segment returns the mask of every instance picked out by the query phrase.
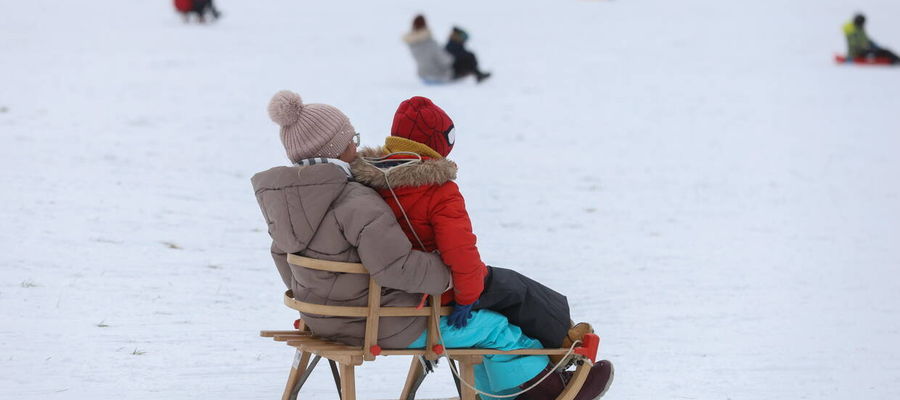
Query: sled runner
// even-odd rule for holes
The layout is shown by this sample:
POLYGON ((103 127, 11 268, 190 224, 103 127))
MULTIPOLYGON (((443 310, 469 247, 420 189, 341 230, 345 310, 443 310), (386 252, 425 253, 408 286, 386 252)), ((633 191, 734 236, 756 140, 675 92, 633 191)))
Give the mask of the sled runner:
POLYGON ((888 65, 892 65, 891 59, 884 57, 856 58, 848 58, 844 55, 836 54, 835 57, 835 62, 841 64, 845 63, 849 64, 864 65, 879 65, 883 66, 888 65))
MULTIPOLYGON (((414 400, 417 389, 427 374, 432 371, 432 362, 443 356, 448 356, 452 372, 458 363, 458 379, 454 376, 461 400, 476 400, 476 393, 469 385, 474 386, 474 366, 481 363, 482 356, 490 354, 531 355, 567 355, 574 357, 577 369, 565 389, 556 400, 572 400, 582 387, 596 358, 600 338, 593 334, 586 335, 579 347, 550 349, 525 349, 506 351, 477 348, 454 348, 446 349, 441 345, 437 327, 440 316, 450 314, 453 307, 440 307, 440 297, 430 296, 430 306, 420 307, 381 307, 381 287, 369 276, 368 306, 364 307, 319 305, 296 300, 289 289, 284 295, 284 304, 302 313, 330 316, 366 318, 364 345, 360 347, 351 346, 318 337, 308 330, 301 318, 294 322, 294 330, 276 331, 263 331, 259 334, 296 348, 294 361, 281 400, 294 400, 315 367, 322 358, 328 359, 340 400, 356 400, 354 368, 368 361, 374 361, 377 356, 411 356, 412 361, 400 396, 400 400, 414 400), (427 317, 427 346, 423 349, 382 349, 377 342, 379 317, 414 316, 427 317)), ((322 271, 368 275, 368 271, 361 264, 325 261, 290 254, 287 259, 291 265, 322 271)))

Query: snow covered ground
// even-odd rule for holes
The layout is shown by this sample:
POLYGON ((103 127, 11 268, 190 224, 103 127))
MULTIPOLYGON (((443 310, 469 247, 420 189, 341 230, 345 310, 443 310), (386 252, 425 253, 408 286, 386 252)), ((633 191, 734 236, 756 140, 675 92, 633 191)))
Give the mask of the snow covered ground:
MULTIPOLYGON (((893 399, 900 395, 900 166, 899 69, 835 66, 830 57, 844 47, 839 26, 859 9, 869 14, 870 34, 882 44, 900 49, 900 5, 891 0, 768 0, 737 2, 689 0, 554 1, 219 1, 225 19, 212 26, 182 25, 167 1, 32 1, 0 2, 0 362, 0 399, 273 399, 279 397, 292 357, 290 348, 256 337, 258 329, 286 329, 295 316, 279 303, 283 288, 268 255, 268 238, 248 180, 253 173, 287 161, 264 107, 275 90, 294 89, 308 101, 334 104, 350 116, 366 144, 377 145, 387 133, 396 104, 413 95, 430 96, 455 118, 459 143, 453 153, 485 261, 517 269, 569 295, 576 319, 592 321, 603 338, 601 353, 618 367, 610 399, 893 399), (455 23, 470 30, 472 47, 495 76, 483 85, 422 86, 415 78, 410 56, 399 39, 415 12, 425 12, 439 38, 455 23)), ((362 399, 397 398, 408 360, 382 359, 358 372, 362 399)), ((445 397, 454 394, 446 367, 422 386, 421 397, 445 397)), ((305 388, 307 398, 336 398, 326 368, 305 388)))

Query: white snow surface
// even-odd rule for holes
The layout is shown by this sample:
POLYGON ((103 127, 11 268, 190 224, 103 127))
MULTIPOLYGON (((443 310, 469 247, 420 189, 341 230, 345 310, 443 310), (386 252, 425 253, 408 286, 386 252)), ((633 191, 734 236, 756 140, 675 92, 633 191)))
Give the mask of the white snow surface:
MULTIPOLYGON (((882 44, 900 49, 900 4, 892 0, 626 1, 525 0, 517 1, 218 1, 225 18, 209 26, 182 24, 168 1, 26 1, 0 2, 0 399, 278 399, 293 356, 290 348, 256 336, 260 329, 288 329, 296 315, 281 304, 282 284, 268 255, 269 237, 248 180, 253 173, 288 162, 265 106, 278 89, 296 90, 306 101, 334 104, 349 116, 367 146, 382 142, 398 102, 414 95, 429 96, 456 122, 459 177, 485 262, 518 270, 568 295, 575 319, 592 322, 602 338, 601 357, 614 361, 617 373, 609 399, 894 399, 900 396, 900 166, 899 69, 835 66, 831 54, 845 50, 840 26, 858 10, 868 13, 870 35, 882 44), (471 32, 471 47, 494 76, 484 84, 421 85, 401 36, 416 12, 425 12, 439 40, 457 23, 471 32)), ((361 399, 397 398, 408 363, 407 358, 382 358, 357 370, 361 399)), ((456 395, 445 365, 423 384, 421 398, 456 395)), ((328 369, 321 366, 303 392, 306 398, 336 398, 328 369)))

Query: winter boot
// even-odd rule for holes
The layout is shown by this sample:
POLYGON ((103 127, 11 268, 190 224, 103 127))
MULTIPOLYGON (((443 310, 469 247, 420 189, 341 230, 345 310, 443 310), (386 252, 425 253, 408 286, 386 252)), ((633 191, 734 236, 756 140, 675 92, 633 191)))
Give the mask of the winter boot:
POLYGON ((488 73, 477 71, 475 72, 476 82, 480 83, 485 80, 491 76, 491 73, 487 72, 488 73))
MULTIPOLYGON (((518 400, 546 400, 553 399, 560 395, 571 380, 574 372, 570 371, 561 372, 553 370, 553 366, 548 365, 543 371, 527 382, 520 385, 521 390, 527 389, 539 381, 536 386, 516 398, 518 400), (544 380, 540 380, 546 376, 544 380)), ((592 366, 582 387, 576 395, 574 400, 596 400, 603 396, 608 390, 613 380, 614 372, 612 364, 605 359, 592 366)))
MULTIPOLYGON (((569 329, 565 338, 563 338, 561 348, 570 348, 575 341, 582 340, 585 334, 594 333, 592 326, 589 323, 581 322, 576 324, 569 329)), ((563 355, 550 356, 551 363, 555 365, 562 359, 563 355)), ((570 358, 560 369, 564 370, 571 366, 572 358, 570 358)))
MULTIPOLYGON (((593 365, 584 384, 581 389, 575 397, 575 400, 593 400, 598 399, 604 395, 608 390, 613 380, 614 374, 614 369, 611 363, 606 360, 602 360, 593 365)), ((565 381, 568 382, 574 372, 570 371, 562 372, 565 381)))
POLYGON ((547 367, 530 380, 520 385, 521 390, 528 389, 546 376, 547 377, 533 388, 518 396, 515 400, 543 400, 554 399, 562 392, 569 380, 569 376, 554 370, 552 365, 548 365, 547 367))

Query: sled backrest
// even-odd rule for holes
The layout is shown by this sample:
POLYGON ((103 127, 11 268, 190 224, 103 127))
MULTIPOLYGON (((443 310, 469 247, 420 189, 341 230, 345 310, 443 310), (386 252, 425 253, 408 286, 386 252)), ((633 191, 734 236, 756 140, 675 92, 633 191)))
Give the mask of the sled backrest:
MULTIPOLYGON (((339 317, 366 317, 366 325, 362 355, 364 360, 371 361, 383 351, 377 342, 380 317, 427 317, 427 345, 425 351, 425 357, 430 360, 436 360, 442 351, 441 347, 437 346, 437 338, 436 331, 441 315, 449 315, 453 309, 449 307, 440 307, 440 297, 429 296, 431 305, 427 307, 381 307, 381 292, 382 288, 370 275, 367 307, 319 305, 296 300, 290 290, 285 293, 284 300, 285 305, 302 313, 314 314, 339 317)), ((327 261, 289 254, 287 260, 289 264, 305 268, 330 272, 368 275, 369 273, 362 264, 341 262, 327 261)))

